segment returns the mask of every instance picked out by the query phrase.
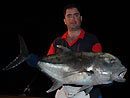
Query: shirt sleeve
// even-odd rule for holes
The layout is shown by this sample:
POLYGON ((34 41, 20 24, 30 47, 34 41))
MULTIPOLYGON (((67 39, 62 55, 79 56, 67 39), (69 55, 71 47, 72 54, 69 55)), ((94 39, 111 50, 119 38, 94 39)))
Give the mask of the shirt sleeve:
POLYGON ((55 54, 55 49, 53 45, 53 43, 52 43, 48 52, 47 56, 50 55, 55 54))
POLYGON ((100 43, 97 43, 93 45, 92 50, 94 52, 102 52, 102 47, 100 43))

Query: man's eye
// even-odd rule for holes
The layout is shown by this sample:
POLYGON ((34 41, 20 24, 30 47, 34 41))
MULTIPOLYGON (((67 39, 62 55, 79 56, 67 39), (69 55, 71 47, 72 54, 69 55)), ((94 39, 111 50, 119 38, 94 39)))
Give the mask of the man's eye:
POLYGON ((70 14, 66 16, 69 18, 71 18, 73 16, 70 14))
POLYGON ((79 15, 78 13, 73 15, 76 17, 80 16, 79 15))

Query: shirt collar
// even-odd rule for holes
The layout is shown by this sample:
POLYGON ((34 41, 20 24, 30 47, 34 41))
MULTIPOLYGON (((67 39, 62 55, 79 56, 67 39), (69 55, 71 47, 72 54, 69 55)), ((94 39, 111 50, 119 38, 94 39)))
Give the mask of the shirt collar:
MULTIPOLYGON (((79 38, 83 39, 85 34, 85 32, 82 28, 81 32, 77 38, 79 39, 79 38)), ((62 36, 62 39, 67 39, 68 31, 62 36)))

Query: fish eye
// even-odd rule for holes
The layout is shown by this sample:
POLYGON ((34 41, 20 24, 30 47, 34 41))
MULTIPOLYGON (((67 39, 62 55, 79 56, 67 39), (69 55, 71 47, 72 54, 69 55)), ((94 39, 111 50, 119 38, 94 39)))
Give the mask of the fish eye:
POLYGON ((115 59, 105 58, 104 60, 108 63, 114 64, 115 63, 115 59))
POLYGON ((115 59, 111 59, 110 61, 113 65, 115 63, 115 59))

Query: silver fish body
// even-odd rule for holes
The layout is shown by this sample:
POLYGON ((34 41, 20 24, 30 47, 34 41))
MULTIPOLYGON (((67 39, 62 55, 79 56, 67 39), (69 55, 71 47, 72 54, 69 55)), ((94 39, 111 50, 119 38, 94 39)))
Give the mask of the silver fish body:
MULTIPOLYGON (((108 53, 101 53, 83 52, 66 52, 68 53, 57 54, 46 57, 45 57, 40 61, 38 63, 38 67, 39 67, 41 71, 45 73, 57 81, 61 83, 60 87, 63 84, 69 84, 82 85, 86 85, 86 87, 91 87, 95 85, 103 84, 107 84, 112 82, 114 81, 121 82, 125 82, 124 76, 127 70, 121 63, 119 59, 116 57, 108 53)), ((54 88, 49 90, 49 92, 50 92, 58 88, 60 86, 58 85, 58 86, 54 88)))
MULTIPOLYGON (((37 66, 38 69, 42 72, 46 74, 50 77, 51 77, 53 82, 54 82, 52 87, 47 91, 48 93, 54 91, 60 87, 64 84, 70 85, 72 84, 76 85, 80 85, 83 86, 79 89, 78 93, 79 92, 87 88, 88 88, 88 93, 94 85, 106 84, 110 83, 114 81, 121 82, 125 82, 124 74, 125 75, 127 71, 127 68, 121 64, 121 61, 116 57, 108 53, 104 53, 82 52, 73 52, 68 49, 68 48, 58 45, 56 46, 64 51, 60 54, 56 54, 48 56, 43 57, 42 59, 38 61, 37 66)), ((28 58, 28 52, 27 47, 22 37, 20 36, 19 35, 20 45, 20 55, 7 66, 3 69, 6 70, 8 70, 17 66, 24 61, 26 61, 28 58)))

